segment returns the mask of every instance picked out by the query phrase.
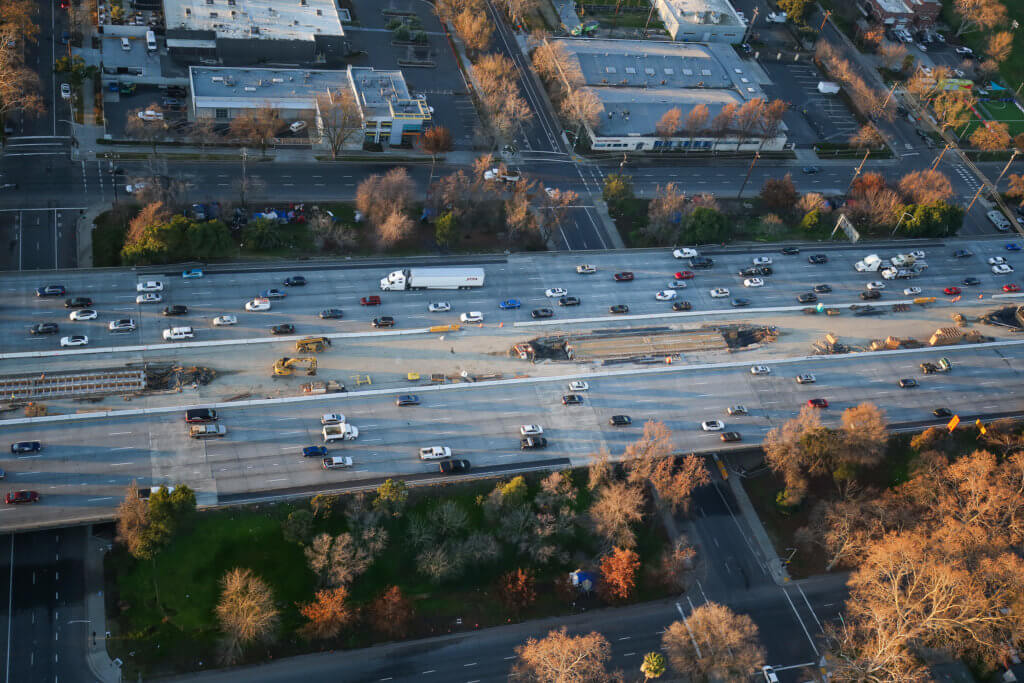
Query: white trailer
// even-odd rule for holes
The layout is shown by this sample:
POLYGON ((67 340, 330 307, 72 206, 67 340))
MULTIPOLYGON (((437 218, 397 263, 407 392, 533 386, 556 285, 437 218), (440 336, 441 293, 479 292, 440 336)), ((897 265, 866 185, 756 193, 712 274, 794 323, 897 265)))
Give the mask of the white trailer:
POLYGON ((477 288, 484 286, 485 274, 483 268, 461 267, 432 267, 430 268, 410 268, 393 271, 380 281, 380 290, 387 291, 441 289, 456 290, 477 288))

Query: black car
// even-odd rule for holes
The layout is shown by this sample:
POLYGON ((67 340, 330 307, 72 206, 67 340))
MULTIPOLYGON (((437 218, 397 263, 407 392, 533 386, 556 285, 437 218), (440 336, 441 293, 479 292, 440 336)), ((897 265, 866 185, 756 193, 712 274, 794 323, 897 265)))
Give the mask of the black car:
POLYGON ((395 319, 390 316, 384 316, 373 319, 372 324, 375 328, 390 327, 395 327, 395 319))
POLYGON ((582 397, 576 394, 571 394, 567 395, 562 395, 562 401, 563 405, 581 405, 583 401, 582 397))
POLYGON ((959 249, 953 253, 953 258, 964 258, 968 257, 973 256, 973 252, 968 249, 959 249))
POLYGON ((882 296, 881 292, 877 290, 868 290, 860 293, 860 298, 863 300, 876 300, 881 298, 882 296))
POLYGON ((827 284, 814 285, 813 289, 814 293, 819 294, 823 294, 830 293, 833 291, 831 286, 827 284))
POLYGON ((963 279, 960 283, 964 286, 976 286, 981 284, 980 278, 975 277, 971 276, 963 279))
POLYGON ((520 446, 521 450, 532 449, 541 449, 547 447, 547 438, 540 436, 523 437, 520 442, 520 446))
POLYGON ((737 274, 742 277, 751 277, 758 276, 762 273, 760 267, 752 266, 753 267, 748 267, 738 270, 737 274))
POLYGON ((396 406, 408 406, 419 405, 420 401, 419 397, 416 395, 399 395, 396 400, 396 406))
POLYGON ((770 266, 760 266, 755 268, 756 272, 756 275, 768 276, 773 274, 773 268, 770 266))
POLYGON ((877 315, 882 313, 881 309, 879 309, 869 305, 865 306, 858 306, 854 311, 854 316, 868 316, 877 315))
POLYGON ((66 298, 64 305, 65 308, 87 308, 91 307, 93 303, 91 298, 87 297, 66 298))
POLYGON ((62 296, 66 294, 66 290, 64 286, 60 285, 48 285, 36 289, 35 293, 37 297, 43 297, 62 296))
POLYGON ((732 307, 744 307, 749 306, 751 302, 749 299, 741 298, 732 298, 731 303, 732 307))
POLYGON ((545 318, 549 318, 553 316, 554 312, 551 308, 541 308, 539 309, 534 309, 531 313, 531 317, 535 319, 545 318))
POLYGON ((784 247, 781 251, 782 254, 787 255, 796 255, 800 253, 800 248, 796 247, 784 247))
POLYGON ((305 286, 307 282, 306 278, 303 276, 291 276, 283 281, 284 286, 305 286))
POLYGON ((918 384, 917 380, 912 378, 901 378, 898 382, 899 388, 909 388, 916 387, 918 384))
POLYGON ((938 418, 945 418, 952 417, 953 415, 952 411, 947 408, 941 407, 943 408, 937 408, 932 411, 934 416, 938 418))
POLYGON ((10 447, 11 453, 33 453, 41 451, 41 443, 38 441, 23 441, 12 443, 10 447))
POLYGON ((293 324, 287 323, 272 326, 270 329, 271 335, 283 335, 292 334, 295 332, 295 328, 293 324))
POLYGON ((175 316, 186 315, 188 312, 188 307, 185 305, 172 305, 164 308, 162 314, 165 316, 175 316))
POLYGON ((686 301, 677 301, 672 304, 672 311, 690 311, 692 307, 690 302, 686 301))
POLYGON ((320 311, 319 316, 322 319, 339 319, 343 318, 343 310, 335 308, 324 309, 325 310, 320 311))
POLYGON ((709 257, 692 257, 689 262, 691 268, 699 268, 703 269, 710 268, 714 265, 714 260, 709 257))
POLYGON ((824 254, 814 254, 808 257, 808 263, 813 264, 823 264, 828 262, 828 257, 824 254))
POLYGON ((211 408, 195 408, 186 411, 185 421, 188 423, 204 423, 218 420, 218 416, 216 410, 211 408))
POLYGON ((802 172, 805 174, 815 174, 819 172, 820 168, 816 166, 807 166, 802 168, 802 172))
POLYGON ((563 296, 558 299, 558 305, 563 306, 575 306, 580 304, 580 298, 573 296, 563 296))
POLYGON ((439 465, 439 471, 443 474, 458 474, 468 472, 471 466, 469 461, 464 459, 451 459, 443 461, 439 465))
POLYGON ((740 433, 733 431, 727 431, 720 434, 721 441, 726 442, 736 442, 741 440, 741 436, 740 433))
POLYGON ((626 426, 630 425, 632 421, 630 417, 626 415, 613 415, 609 420, 609 424, 613 426, 626 426))
POLYGON ((613 314, 617 314, 628 313, 629 309, 628 305, 622 304, 617 304, 609 307, 609 312, 613 314))
POLYGON ((634 274, 631 272, 621 272, 613 274, 613 280, 618 282, 627 281, 632 281, 634 278, 634 274))
POLYGON ((36 335, 47 334, 55 334, 59 332, 59 327, 57 323, 47 322, 42 323, 38 323, 32 326, 29 330, 30 334, 36 335))
POLYGON ((812 303, 817 302, 817 295, 813 293, 805 293, 798 295, 797 300, 800 303, 812 303))

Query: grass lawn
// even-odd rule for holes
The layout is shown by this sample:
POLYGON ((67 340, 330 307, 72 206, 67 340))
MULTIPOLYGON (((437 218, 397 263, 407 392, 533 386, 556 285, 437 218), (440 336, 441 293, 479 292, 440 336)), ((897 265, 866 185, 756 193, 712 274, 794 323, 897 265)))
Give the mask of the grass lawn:
MULTIPOLYGON (((992 121, 999 121, 1006 124, 1011 137, 1024 132, 1024 114, 1011 102, 993 102, 979 102, 976 108, 983 118, 992 121)), ((982 125, 982 120, 976 115, 972 113, 971 122, 964 127, 956 129, 957 134, 963 132, 962 139, 967 140, 974 131, 982 125)))
MULTIPOLYGON (((1011 53, 1007 60, 1000 65, 1000 74, 1008 87, 1015 90, 1024 82, 1024 32, 1012 29, 1008 26, 1002 26, 995 30, 1002 31, 1010 30, 1014 39, 1011 53)), ((983 55, 989 33, 981 31, 969 31, 954 40, 961 40, 971 47, 978 56, 983 55)), ((1019 0, 1006 0, 1001 3, 1005 6, 1010 22, 1016 21, 1024 26, 1024 3, 1019 0)), ((942 19, 954 29, 953 34, 961 23, 958 16, 952 10, 952 0, 943 0, 942 19)))

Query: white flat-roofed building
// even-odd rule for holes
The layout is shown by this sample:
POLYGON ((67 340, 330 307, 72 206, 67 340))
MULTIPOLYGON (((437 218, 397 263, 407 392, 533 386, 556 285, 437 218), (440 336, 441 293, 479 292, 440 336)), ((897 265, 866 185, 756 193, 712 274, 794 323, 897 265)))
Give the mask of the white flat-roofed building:
POLYGON ((349 83, 361 110, 365 140, 374 143, 386 143, 392 145, 413 144, 423 132, 425 123, 431 119, 430 107, 425 99, 411 97, 402 72, 395 70, 378 71, 370 67, 357 67, 349 66, 347 70, 349 83))
POLYGON ((727 0, 655 0, 655 6, 670 36, 676 41, 705 43, 712 42, 737 43, 741 42, 747 26, 727 0))
POLYGON ((227 123, 242 114, 267 107, 275 108, 283 120, 312 120, 316 111, 315 99, 331 89, 349 87, 346 71, 223 67, 194 67, 189 68, 193 118, 212 118, 218 122, 227 123))

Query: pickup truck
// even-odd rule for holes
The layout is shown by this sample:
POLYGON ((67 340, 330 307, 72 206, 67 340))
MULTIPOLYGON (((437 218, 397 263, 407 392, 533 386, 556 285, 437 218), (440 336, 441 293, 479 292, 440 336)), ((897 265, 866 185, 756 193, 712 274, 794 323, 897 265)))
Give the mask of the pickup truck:
POLYGON ((330 457, 323 458, 322 463, 323 469, 340 469, 352 467, 353 461, 351 457, 343 456, 332 456, 330 457))
POLYGON ((421 460, 437 460, 451 457, 452 453, 451 448, 446 446, 433 446, 429 447, 424 447, 419 449, 419 456, 421 460))
POLYGON ((941 358, 937 363, 927 362, 920 363, 920 366, 924 374, 930 374, 944 372, 948 372, 951 368, 951 362, 946 358, 941 358))
POLYGON ((189 438, 198 439, 216 437, 222 437, 226 435, 227 430, 225 426, 218 424, 203 424, 190 426, 189 438))
POLYGON ((350 424, 343 423, 323 426, 322 433, 324 442, 330 442, 340 440, 354 440, 358 438, 359 434, 358 428, 350 424))

